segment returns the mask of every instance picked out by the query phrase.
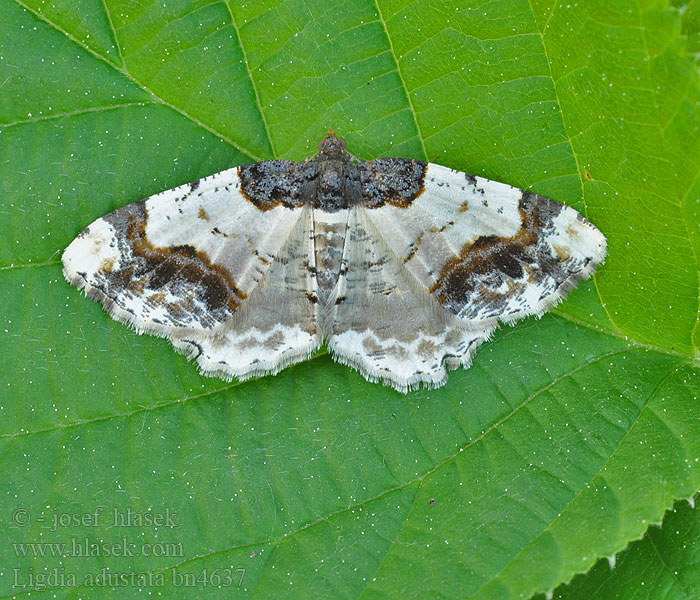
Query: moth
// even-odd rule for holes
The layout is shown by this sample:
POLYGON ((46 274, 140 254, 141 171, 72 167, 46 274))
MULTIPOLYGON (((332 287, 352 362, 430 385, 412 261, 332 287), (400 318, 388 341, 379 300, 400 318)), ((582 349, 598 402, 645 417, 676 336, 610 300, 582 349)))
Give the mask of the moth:
POLYGON ((580 280, 590 277, 607 252, 604 235, 574 209, 534 193, 430 163, 402 158, 380 158, 365 162, 348 153, 344 140, 329 130, 314 156, 301 162, 273 160, 235 167, 125 206, 91 223, 66 249, 62 258, 66 280, 103 304, 110 316, 142 332, 168 338, 176 349, 196 361, 202 373, 230 380, 274 373, 309 356, 325 342, 335 360, 357 369, 367 380, 382 382, 402 392, 424 385, 437 388, 446 382, 448 369, 468 367, 477 348, 499 325, 542 313, 562 299, 580 280))

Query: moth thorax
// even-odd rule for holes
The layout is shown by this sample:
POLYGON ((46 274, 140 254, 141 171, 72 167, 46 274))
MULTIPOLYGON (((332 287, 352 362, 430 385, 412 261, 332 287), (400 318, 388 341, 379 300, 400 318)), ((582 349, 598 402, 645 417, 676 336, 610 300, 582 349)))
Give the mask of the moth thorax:
POLYGON ((315 207, 323 210, 332 211, 347 208, 346 179, 345 169, 347 162, 340 160, 328 160, 318 162, 319 175, 317 180, 316 197, 315 207))

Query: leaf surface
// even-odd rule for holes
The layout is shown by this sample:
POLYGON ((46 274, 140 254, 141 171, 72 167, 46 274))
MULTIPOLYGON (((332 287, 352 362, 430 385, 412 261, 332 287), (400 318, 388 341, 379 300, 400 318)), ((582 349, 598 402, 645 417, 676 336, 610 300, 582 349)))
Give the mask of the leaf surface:
POLYGON ((366 597, 524 598, 552 589, 639 538, 679 498, 689 498, 700 486, 698 259, 700 255, 700 81, 680 30, 693 37, 692 23, 664 2, 515 0, 485 3, 348 0, 344 2, 265 1, 252 3, 0 0, 0 280, 1 457, 0 518, 7 542, 1 545, 0 596, 28 596, 38 586, 26 577, 58 569, 65 577, 45 593, 59 597, 98 597, 107 589, 140 598, 144 589, 171 597, 230 597, 232 588, 247 597, 366 597), (428 160, 535 191, 578 208, 609 237, 609 258, 592 281, 582 284, 554 313, 504 328, 478 352, 472 368, 452 373, 445 388, 401 395, 371 383, 322 354, 277 375, 239 384, 204 378, 163 340, 134 334, 63 282, 59 254, 84 226, 116 207, 229 167, 261 159, 307 157, 328 128, 336 129, 359 157, 404 156, 428 160), (135 555, 37 556, 13 544, 132 543, 135 555), (174 525, 115 526, 113 518, 128 514, 171 514, 174 525), (109 573, 143 574, 144 581, 93 580, 105 567, 109 573), (101 514, 93 523, 60 525, 61 515, 101 514))
POLYGON ((684 600, 695 597, 700 586, 700 543, 700 512, 694 502, 678 501, 665 517, 661 528, 651 527, 642 539, 633 543, 619 555, 599 562, 585 575, 577 576, 570 584, 557 589, 552 597, 558 600, 649 600, 653 599, 684 600))

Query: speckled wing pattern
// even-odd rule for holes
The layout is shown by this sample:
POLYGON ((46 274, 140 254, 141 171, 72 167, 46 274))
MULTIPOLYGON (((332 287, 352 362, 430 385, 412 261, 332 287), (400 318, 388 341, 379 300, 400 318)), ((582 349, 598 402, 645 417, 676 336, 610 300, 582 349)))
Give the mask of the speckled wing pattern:
POLYGON ((111 316, 132 326, 137 330, 168 338, 178 350, 196 359, 205 374, 243 378, 274 372, 311 354, 321 344, 316 315, 317 307, 306 299, 314 288, 309 262, 313 260, 310 209, 278 206, 263 212, 242 197, 236 168, 123 207, 90 224, 68 247, 63 255, 64 273, 68 281, 102 303, 111 316))
POLYGON ((391 158, 362 162, 347 152, 344 141, 329 132, 316 155, 302 162, 275 160, 234 168, 120 208, 91 224, 70 244, 62 257, 67 280, 101 303, 111 316, 141 331, 168 338, 179 351, 196 360, 203 373, 231 380, 273 373, 308 356, 326 342, 334 358, 357 369, 368 380, 382 382, 404 392, 421 384, 436 387, 446 383, 447 370, 469 365, 476 349, 502 321, 509 323, 530 315, 540 315, 563 298, 580 280, 590 277, 606 254, 605 236, 574 209, 530 192, 421 161, 391 158))

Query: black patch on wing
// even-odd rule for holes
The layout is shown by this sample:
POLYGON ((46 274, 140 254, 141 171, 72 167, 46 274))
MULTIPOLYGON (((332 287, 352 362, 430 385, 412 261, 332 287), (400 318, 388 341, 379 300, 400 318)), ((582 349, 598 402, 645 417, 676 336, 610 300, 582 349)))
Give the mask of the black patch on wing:
POLYGON ((304 204, 305 191, 312 185, 316 175, 315 168, 310 168, 311 164, 298 163, 284 160, 274 160, 244 165, 238 168, 238 173, 240 180, 240 191, 244 197, 262 211, 266 211, 280 205, 290 208, 297 208, 304 204))
POLYGON ((368 208, 378 208, 388 204, 402 208, 407 208, 424 191, 424 180, 427 167, 427 163, 422 161, 399 158, 383 158, 362 163, 362 173, 361 182, 364 205, 368 208))

